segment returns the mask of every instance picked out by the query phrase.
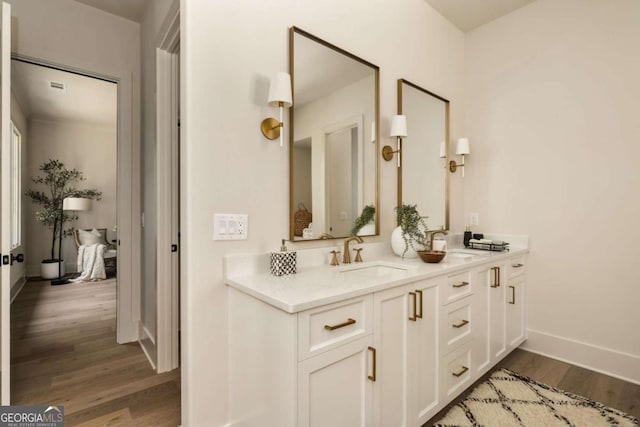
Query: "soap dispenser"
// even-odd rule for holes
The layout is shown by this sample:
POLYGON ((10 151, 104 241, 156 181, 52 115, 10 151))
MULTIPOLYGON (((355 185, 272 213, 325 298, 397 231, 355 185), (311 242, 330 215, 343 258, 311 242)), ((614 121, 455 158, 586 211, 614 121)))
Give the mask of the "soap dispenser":
POLYGON ((272 275, 279 276, 287 275, 296 273, 297 255, 297 251, 288 251, 288 250, 285 244, 285 239, 282 239, 281 244, 280 251, 276 252, 271 252, 270 257, 270 270, 272 275))
POLYGON ((463 242, 465 247, 469 247, 470 245, 470 243, 469 243, 472 238, 472 233, 469 226, 466 226, 466 229, 464 233, 463 242))

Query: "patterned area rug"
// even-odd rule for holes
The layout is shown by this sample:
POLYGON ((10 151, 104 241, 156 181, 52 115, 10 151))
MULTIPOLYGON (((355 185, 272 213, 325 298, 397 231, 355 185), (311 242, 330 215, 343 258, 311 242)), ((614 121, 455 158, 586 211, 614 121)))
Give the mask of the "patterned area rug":
POLYGON ((638 426, 638 420, 633 416, 582 397, 537 382, 506 369, 502 369, 495 372, 484 382, 478 385, 467 398, 451 409, 435 426, 442 427, 485 426, 489 427, 516 426, 574 426, 578 427, 619 426, 638 426))

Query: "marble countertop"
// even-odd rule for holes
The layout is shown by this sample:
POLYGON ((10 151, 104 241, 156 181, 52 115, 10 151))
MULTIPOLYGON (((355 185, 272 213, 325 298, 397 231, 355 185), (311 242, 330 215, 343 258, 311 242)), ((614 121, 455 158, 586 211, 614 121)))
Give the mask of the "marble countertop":
MULTIPOLYGON (((470 259, 455 259, 448 255, 442 262, 435 264, 424 263, 420 258, 403 259, 392 254, 380 252, 363 263, 354 263, 331 267, 326 263, 306 266, 299 261, 297 274, 275 277, 268 272, 268 254, 256 255, 234 255, 225 258, 225 281, 228 285, 289 313, 295 313, 312 308, 425 279, 429 279, 467 269, 489 262, 497 262, 507 258, 528 253, 528 247, 513 247, 507 252, 493 252, 450 247, 449 253, 457 251, 473 254, 470 259), (390 267, 378 276, 351 272, 355 269, 361 269, 377 265, 390 267)), ((303 254, 302 259, 313 257, 308 254, 303 254)), ((326 249, 322 250, 324 261, 326 249)))

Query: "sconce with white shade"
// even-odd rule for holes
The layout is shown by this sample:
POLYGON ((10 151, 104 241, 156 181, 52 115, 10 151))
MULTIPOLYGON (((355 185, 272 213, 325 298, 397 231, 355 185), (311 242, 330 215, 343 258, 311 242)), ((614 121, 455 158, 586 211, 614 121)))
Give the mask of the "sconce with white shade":
POLYGON ((440 144, 440 153, 439 157, 442 158, 446 158, 446 145, 444 141, 443 140, 440 144))
POLYGON ((394 151, 392 147, 388 145, 385 145, 382 150, 382 156, 385 161, 389 161, 392 160, 394 152, 398 154, 397 159, 397 166, 400 167, 401 143, 403 138, 407 137, 407 121, 405 115, 394 115, 392 118, 390 137, 397 137, 397 149, 394 151))
POLYGON ((279 121, 274 118, 266 118, 261 123, 261 130, 266 139, 273 140, 280 137, 280 146, 283 147, 283 138, 281 130, 284 126, 283 121, 283 110, 292 106, 292 100, 291 79, 289 74, 284 72, 279 72, 271 79, 268 101, 269 105, 279 107, 279 121))
POLYGON ((449 169, 451 173, 455 173, 458 167, 462 168, 462 176, 464 179, 464 167, 465 165, 464 156, 470 154, 470 147, 468 138, 459 138, 457 142, 456 155, 462 155, 462 163, 458 164, 453 160, 449 162, 449 169))

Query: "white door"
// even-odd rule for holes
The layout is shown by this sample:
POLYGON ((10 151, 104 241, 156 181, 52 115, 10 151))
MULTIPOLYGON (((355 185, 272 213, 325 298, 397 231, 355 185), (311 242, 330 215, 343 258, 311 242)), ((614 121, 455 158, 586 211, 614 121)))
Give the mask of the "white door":
POLYGON ((298 370, 298 404, 298 427, 365 427, 371 425, 371 414, 372 378, 375 379, 374 350, 371 346, 371 337, 369 336, 300 362, 298 370))
POLYGON ((0 233, 2 261, 0 299, 0 355, 1 382, 0 389, 0 404, 5 405, 10 405, 10 304, 11 272, 10 264, 11 258, 11 139, 10 112, 10 55, 11 45, 10 36, 11 32, 10 27, 11 20, 10 5, 4 2, 1 7, 0 26, 0 114, 1 150, 1 199, 0 208, 1 220, 0 233))
POLYGON ((524 319, 525 314, 524 307, 524 279, 520 278, 519 280, 514 280, 512 279, 507 287, 507 304, 506 308, 507 312, 507 343, 510 350, 518 346, 523 341, 525 336, 524 319))
POLYGON ((488 273, 487 280, 489 285, 490 317, 490 348, 492 361, 496 361, 502 358, 506 351, 506 287, 504 283, 505 271, 504 264, 490 268, 488 273))
POLYGON ((377 370, 376 381, 374 385, 374 413, 373 418, 374 426, 380 427, 391 426, 412 426, 413 422, 409 415, 409 375, 415 375, 414 371, 409 373, 409 357, 410 347, 414 344, 411 338, 419 318, 418 296, 411 285, 385 290, 374 294, 374 325, 374 346, 377 350, 377 370))
POLYGON ((422 281, 414 284, 417 297, 418 313, 420 317, 416 323, 416 333, 412 338, 414 345, 413 349, 415 353, 415 362, 409 365, 411 369, 409 374, 413 382, 411 403, 418 405, 409 412, 414 423, 417 418, 417 426, 423 425, 434 415, 433 410, 439 403, 438 352, 438 286, 432 281, 422 281))

